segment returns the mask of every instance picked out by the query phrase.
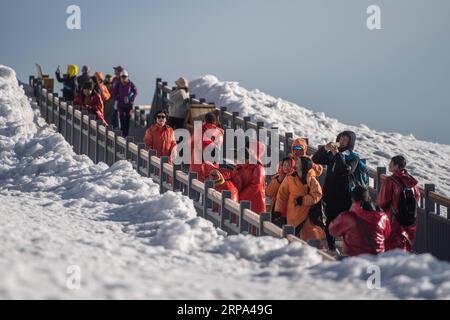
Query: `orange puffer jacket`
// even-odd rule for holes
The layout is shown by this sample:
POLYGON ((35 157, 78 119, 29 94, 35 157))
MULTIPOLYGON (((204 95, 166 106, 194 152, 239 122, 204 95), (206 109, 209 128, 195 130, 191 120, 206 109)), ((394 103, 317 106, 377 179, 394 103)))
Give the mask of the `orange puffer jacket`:
POLYGON ((309 221, 308 215, 311 208, 313 206, 321 201, 322 195, 322 190, 320 185, 316 178, 314 169, 311 169, 307 176, 307 185, 304 185, 296 173, 286 177, 279 188, 275 208, 275 212, 282 212, 287 209, 287 224, 296 227, 304 223, 300 235, 301 238, 306 241, 314 239, 323 239, 325 236, 323 229, 313 224, 309 221), (296 199, 303 196, 303 202, 301 206, 296 205, 296 199))
POLYGON ((172 159, 172 152, 177 144, 174 135, 173 129, 169 126, 163 126, 156 124, 148 129, 147 130, 144 138, 144 142, 146 146, 146 151, 151 149, 156 150, 158 157, 164 156, 168 156, 171 163, 172 159))

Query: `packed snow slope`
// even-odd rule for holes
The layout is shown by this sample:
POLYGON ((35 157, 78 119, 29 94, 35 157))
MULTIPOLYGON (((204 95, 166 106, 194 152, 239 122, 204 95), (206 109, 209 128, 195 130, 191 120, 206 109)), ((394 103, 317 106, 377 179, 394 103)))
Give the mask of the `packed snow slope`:
POLYGON ((159 194, 157 185, 136 173, 128 162, 119 162, 109 168, 104 164, 95 165, 85 156, 76 155, 62 137, 41 119, 35 104, 30 102, 17 82, 15 72, 6 66, 0 67, 0 298, 53 299, 330 299, 450 298, 450 264, 435 260, 431 255, 415 256, 394 252, 376 258, 368 257, 349 259, 341 263, 321 263, 321 257, 311 248, 268 237, 258 238, 243 235, 226 237, 209 222, 196 216, 192 201, 178 193, 159 194), (381 270, 381 290, 371 290, 367 288, 368 268, 376 264, 381 270))
POLYGON ((355 126, 343 124, 335 119, 326 117, 324 113, 317 113, 292 103, 271 96, 257 90, 250 91, 240 86, 238 82, 222 82, 210 74, 190 82, 190 91, 198 97, 215 103, 219 106, 227 107, 231 111, 239 111, 242 116, 250 116, 257 121, 264 121, 268 127, 277 127, 283 132, 293 132, 296 137, 308 137, 311 145, 316 146, 334 141, 338 133, 348 129, 356 132, 358 137, 356 151, 360 153, 361 157, 367 159, 369 166, 375 169, 379 166, 388 166, 390 160, 393 156, 401 154, 405 156, 409 162, 408 168, 413 175, 419 179, 421 186, 427 183, 435 183, 437 191, 450 197, 450 146, 417 140, 413 135, 404 136, 398 133, 378 132, 363 125, 355 126))

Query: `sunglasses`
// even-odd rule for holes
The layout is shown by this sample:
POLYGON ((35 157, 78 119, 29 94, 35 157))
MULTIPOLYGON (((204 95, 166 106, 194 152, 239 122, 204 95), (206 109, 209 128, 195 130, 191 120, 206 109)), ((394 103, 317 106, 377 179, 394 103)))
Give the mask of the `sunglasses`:
POLYGON ((128 76, 121 76, 122 79, 124 79, 128 78, 128 76))
POLYGON ((295 146, 294 148, 293 146, 293 150, 299 151, 303 150, 303 148, 299 146, 295 146))
POLYGON ((166 116, 157 116, 157 119, 166 119, 166 116))

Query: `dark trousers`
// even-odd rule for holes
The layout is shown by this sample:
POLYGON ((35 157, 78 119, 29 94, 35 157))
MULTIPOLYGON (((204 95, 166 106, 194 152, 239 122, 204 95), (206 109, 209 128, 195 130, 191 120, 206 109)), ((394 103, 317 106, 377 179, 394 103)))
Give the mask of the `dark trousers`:
POLYGON ((130 119, 131 117, 129 113, 128 112, 126 113, 121 113, 120 116, 120 130, 122 131, 123 137, 127 137, 129 133, 130 123, 130 119))
POLYGON ((338 213, 334 212, 330 212, 326 211, 326 215, 325 232, 327 240, 329 250, 335 250, 336 248, 335 242, 335 238, 330 235, 329 228, 330 224, 339 216, 339 211, 338 213))
POLYGON ((179 118, 169 117, 169 124, 174 130, 179 129, 185 128, 184 127, 184 123, 185 119, 179 118))
POLYGON ((119 122, 118 111, 113 109, 111 116, 111 120, 110 124, 113 128, 114 129, 118 129, 119 127, 119 122))

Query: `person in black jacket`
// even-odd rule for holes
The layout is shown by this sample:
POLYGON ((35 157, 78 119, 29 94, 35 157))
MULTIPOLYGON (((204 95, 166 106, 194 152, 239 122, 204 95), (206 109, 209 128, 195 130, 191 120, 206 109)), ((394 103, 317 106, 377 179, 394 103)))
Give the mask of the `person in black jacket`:
POLYGON ((90 70, 88 66, 83 66, 82 69, 82 73, 77 79, 78 83, 78 87, 80 91, 81 91, 84 86, 85 83, 92 82, 92 79, 89 73, 90 70))
POLYGON ((78 67, 75 65, 69 65, 68 67, 67 74, 61 75, 60 65, 58 66, 55 74, 58 82, 63 84, 63 97, 66 102, 70 102, 74 101, 78 88, 78 83, 77 79, 78 67))
POLYGON ((353 175, 360 161, 359 157, 352 156, 356 141, 356 134, 351 131, 344 131, 337 136, 336 143, 329 143, 317 151, 312 158, 314 163, 328 166, 323 192, 323 201, 325 205, 325 212, 327 219, 325 228, 329 250, 336 251, 335 240, 329 233, 329 226, 334 219, 338 217, 340 213, 349 210, 352 204, 351 194, 354 177, 353 175))

